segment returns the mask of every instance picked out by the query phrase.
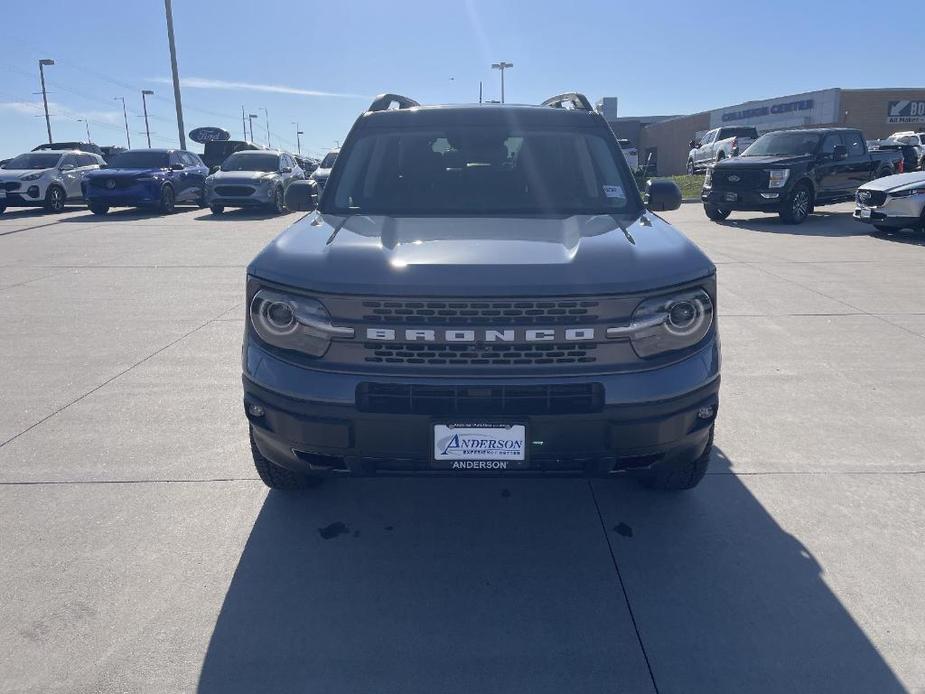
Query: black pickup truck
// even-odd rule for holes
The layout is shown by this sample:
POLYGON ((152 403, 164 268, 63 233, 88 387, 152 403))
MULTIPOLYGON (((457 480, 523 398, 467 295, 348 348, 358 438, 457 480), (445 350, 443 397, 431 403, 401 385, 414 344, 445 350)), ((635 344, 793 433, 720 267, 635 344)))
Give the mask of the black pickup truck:
POLYGON ((862 132, 856 129, 829 128, 817 129, 782 130, 763 135, 738 157, 724 160, 707 170, 701 197, 706 215, 713 221, 725 220, 733 210, 777 212, 785 223, 801 224, 816 206, 853 200, 857 188, 868 181, 903 171, 903 153, 894 151, 868 151, 862 132))

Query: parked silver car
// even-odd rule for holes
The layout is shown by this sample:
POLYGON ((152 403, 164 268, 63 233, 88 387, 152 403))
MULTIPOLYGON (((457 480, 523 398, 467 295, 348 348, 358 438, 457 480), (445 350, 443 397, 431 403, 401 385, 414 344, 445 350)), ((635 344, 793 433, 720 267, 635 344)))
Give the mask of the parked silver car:
POLYGON ((206 201, 213 214, 221 214, 226 207, 267 207, 278 213, 285 211, 285 192, 291 181, 304 179, 304 173, 292 156, 285 152, 260 150, 245 150, 233 153, 222 164, 220 169, 206 178, 206 201))
POLYGON ((339 153, 340 149, 332 149, 327 153, 319 164, 315 171, 311 174, 310 178, 316 182, 319 191, 323 191, 339 153))
POLYGON ((106 162, 98 154, 76 151, 38 151, 22 154, 8 161, 0 171, 0 213, 8 207, 43 207, 50 212, 62 212, 66 203, 83 200, 81 182, 86 173, 100 168, 106 162))
POLYGON ((879 231, 887 231, 908 228, 925 230, 925 172, 920 171, 883 177, 866 183, 857 190, 854 217, 859 220, 872 225, 879 231))

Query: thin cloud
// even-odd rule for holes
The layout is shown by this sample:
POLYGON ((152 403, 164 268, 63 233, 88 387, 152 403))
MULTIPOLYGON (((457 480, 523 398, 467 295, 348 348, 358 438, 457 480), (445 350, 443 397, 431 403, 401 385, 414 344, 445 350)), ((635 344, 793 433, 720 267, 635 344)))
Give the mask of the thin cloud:
MULTIPOLYGON (((350 98, 370 98, 364 95, 347 93, 339 93, 305 89, 286 85, 253 83, 221 80, 197 77, 185 77, 180 80, 181 86, 186 88, 237 91, 249 91, 286 94, 302 96, 350 98)), ((150 81, 165 84, 172 84, 171 78, 152 78, 150 81)))
MULTIPOLYGON (((48 106, 49 112, 52 117, 73 120, 80 118, 112 124, 119 124, 122 120, 122 113, 115 111, 78 111, 57 102, 49 101, 48 106)), ((42 104, 38 102, 18 101, 0 102, 0 110, 30 116, 44 115, 44 109, 42 104)))

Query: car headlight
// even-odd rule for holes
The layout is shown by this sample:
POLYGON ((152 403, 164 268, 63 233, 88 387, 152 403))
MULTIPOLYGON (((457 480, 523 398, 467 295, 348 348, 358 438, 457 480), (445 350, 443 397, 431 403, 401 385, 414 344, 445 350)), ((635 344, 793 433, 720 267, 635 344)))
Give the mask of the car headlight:
POLYGON ((36 172, 38 173, 33 173, 22 176, 19 180, 26 181, 34 181, 39 179, 46 174, 43 172, 36 172))
POLYGON ((888 193, 889 197, 894 198, 898 198, 909 197, 913 195, 925 194, 925 188, 920 188, 918 189, 909 189, 898 191, 888 193))
POLYGON ((712 167, 707 169, 705 174, 704 183, 704 188, 708 188, 712 186, 712 177, 713 171, 712 167))
POLYGON ((643 301, 634 312, 630 325, 607 329, 608 338, 629 338, 633 348, 639 357, 646 358, 691 347, 699 343, 708 334, 713 323, 714 308, 709 294, 700 288, 643 301))
POLYGON ((294 351, 313 357, 324 356, 333 338, 353 338, 354 328, 334 326, 327 311, 321 303, 316 300, 271 289, 259 289, 251 301, 249 311, 251 325, 262 341, 281 349, 294 351))
POLYGON ((790 171, 789 169, 773 169, 769 171, 769 188, 780 188, 784 187, 789 177, 790 171))

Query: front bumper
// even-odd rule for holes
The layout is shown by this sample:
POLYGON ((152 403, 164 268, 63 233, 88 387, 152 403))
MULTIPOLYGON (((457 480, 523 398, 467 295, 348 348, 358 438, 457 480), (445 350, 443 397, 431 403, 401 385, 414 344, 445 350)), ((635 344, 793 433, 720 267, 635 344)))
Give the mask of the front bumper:
POLYGON ((31 207, 44 205, 45 199, 45 195, 49 183, 44 180, 40 179, 35 181, 9 182, 17 186, 15 190, 6 190, 6 182, 0 182, 0 206, 9 207, 31 207))
POLYGON ((900 229, 911 227, 919 227, 925 224, 925 195, 913 195, 895 198, 888 196, 882 205, 871 208, 858 203, 853 214, 854 218, 861 222, 900 229))
POLYGON ((103 188, 85 181, 82 187, 84 199, 88 204, 92 203, 114 207, 154 206, 160 204, 161 194, 161 182, 155 181, 134 183, 133 185, 111 189, 103 188))
POLYGON ((701 199, 704 204, 709 204, 723 209, 745 211, 777 211, 786 196, 786 191, 781 189, 769 190, 726 190, 704 189, 701 194, 701 199), (729 194, 734 195, 734 200, 727 199, 729 194), (764 197, 769 195, 777 197, 764 197))
POLYGON ((259 451, 275 464, 298 471, 332 475, 416 474, 431 475, 461 474, 433 468, 431 460, 433 424, 440 422, 513 422, 526 424, 529 464, 526 470, 496 472, 468 471, 462 474, 607 476, 627 470, 644 468, 663 461, 693 459, 706 448, 718 407, 720 353, 718 339, 712 338, 696 353, 679 362, 658 369, 629 373, 563 377, 455 378, 374 377, 301 368, 279 360, 251 341, 244 345, 244 407, 259 451), (581 413, 439 415, 416 408, 412 412, 370 411, 357 395, 371 382, 393 386, 447 386, 480 388, 486 391, 501 386, 598 384, 603 395, 598 407, 581 413))

